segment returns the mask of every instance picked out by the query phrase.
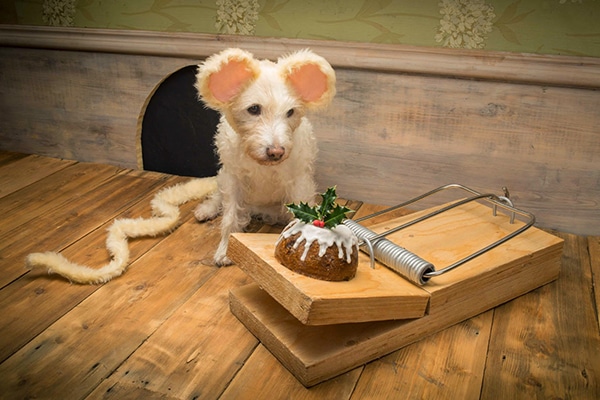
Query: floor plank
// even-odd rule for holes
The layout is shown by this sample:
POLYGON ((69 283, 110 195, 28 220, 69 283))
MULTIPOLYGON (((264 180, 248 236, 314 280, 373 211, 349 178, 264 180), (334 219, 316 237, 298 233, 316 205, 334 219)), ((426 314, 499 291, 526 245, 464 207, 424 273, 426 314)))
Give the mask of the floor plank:
MULTIPOLYGON (((28 252, 58 250, 75 262, 98 267, 109 260, 105 247, 106 229, 114 218, 150 217, 150 200, 159 189, 187 179, 153 172, 137 171, 0 151, 0 392, 0 398, 11 398, 216 399, 421 399, 438 398, 493 399, 600 398, 600 289, 600 237, 586 237, 556 233, 565 240, 561 274, 557 281, 311 388, 306 388, 229 312, 228 291, 250 281, 237 267, 216 269, 211 262, 219 237, 219 219, 201 224, 194 221, 191 203, 181 206, 183 225, 167 236, 130 240, 132 265, 124 275, 102 286, 73 285, 59 276, 25 270, 23 261, 28 252)), ((382 208, 349 201, 361 216, 382 208)), ((253 232, 278 232, 281 228, 255 224, 253 232)))
POLYGON ((598 325, 599 333, 600 331, 600 236, 596 236, 592 237, 588 237, 588 246, 590 255, 590 259, 592 270, 592 275, 593 283, 595 290, 594 290, 596 309, 596 314, 598 325))
MULTIPOLYGON (((3 317, 0 321, 0 335, 3 339, 0 344, 0 360, 4 360, 74 307, 100 287, 99 286, 70 284, 63 278, 55 275, 49 275, 44 271, 36 271, 20 278, 0 292, 0 304, 4 304, 3 317), (22 318, 25 314, 29 318, 22 318)), ((92 267, 98 267, 108 262, 109 258, 105 245, 106 230, 114 221, 110 220, 103 225, 64 250, 61 254, 75 262, 92 267)), ((144 190, 138 202, 121 214, 119 218, 130 218, 142 216, 148 217, 151 213, 150 201, 152 194, 144 190)), ((129 244, 131 263, 155 246, 162 238, 133 239, 129 244)), ((190 205, 182 209, 182 213, 189 220, 191 216, 190 205)), ((156 189, 176 183, 178 179, 170 179, 156 189)), ((129 193, 134 197, 134 192, 129 193)))
POLYGON ((60 251, 95 229, 112 220, 126 209, 138 201, 137 196, 154 193, 165 181, 149 181, 142 178, 124 175, 119 177, 117 183, 108 181, 75 198, 66 206, 62 206, 25 223, 9 234, 4 236, 0 245, 1 256, 0 267, 3 272, 0 278, 0 288, 11 282, 27 272, 23 262, 27 254, 32 252, 49 251, 60 251))
MULTIPOLYGON (((162 395, 182 399, 200 398, 205 399, 217 399, 259 342, 229 311, 228 294, 230 288, 248 284, 251 280, 236 267, 221 268, 184 304, 122 365, 90 395, 89 399, 118 399, 143 389, 162 395), (119 387, 119 392, 111 390, 115 385, 119 387)), ((213 236, 212 244, 216 245, 217 237, 213 236)))
POLYGON ((371 398, 376 399, 389 397, 389 393, 396 393, 404 399, 478 399, 483 378, 487 349, 492 322, 493 311, 488 311, 451 327, 366 365, 363 373, 352 398, 357 399, 371 398))
POLYGON ((558 280, 512 301, 494 310, 494 319, 481 399, 509 398, 514 399, 543 399, 556 398, 595 399, 600 398, 600 340, 598 335, 595 310, 592 302, 593 290, 589 258, 586 238, 558 233, 565 241, 563 253, 561 274, 558 280))
POLYGON ((0 197, 5 196, 31 184, 75 163, 75 161, 62 160, 35 155, 31 155, 26 157, 16 160, 4 165, 0 169, 0 197))
POLYGON ((29 155, 21 153, 2 150, 0 150, 0 167, 29 156, 29 155))
POLYGON ((362 370, 360 367, 318 385, 308 388, 299 383, 290 372, 286 370, 264 346, 259 345, 246 362, 240 372, 231 383, 221 397, 220 400, 255 399, 271 399, 275 400, 284 399, 304 400, 337 399, 341 400, 350 398, 362 370))
POLYGON ((0 215, 11 215, 11 219, 4 219, 0 224, 0 238, 15 228, 19 228, 28 222, 44 214, 52 212, 57 208, 64 206, 71 206, 75 199, 94 189, 108 179, 114 177, 123 170, 115 166, 81 163, 71 165, 48 176, 44 179, 0 198, 0 215))
POLYGON ((0 365, 0 392, 11 398, 61 398, 67 392, 71 398, 82 398, 91 392, 145 341, 215 272, 215 268, 203 266, 198 263, 207 230, 206 226, 192 222, 184 224, 155 246, 155 251, 146 254, 133 263, 126 274, 111 284, 104 285, 0 365))

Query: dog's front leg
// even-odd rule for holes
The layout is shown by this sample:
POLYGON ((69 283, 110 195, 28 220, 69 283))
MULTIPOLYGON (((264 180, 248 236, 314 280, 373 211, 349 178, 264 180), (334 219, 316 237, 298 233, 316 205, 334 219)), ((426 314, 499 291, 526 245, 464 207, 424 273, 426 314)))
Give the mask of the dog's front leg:
POLYGON ((226 266, 234 263, 227 257, 227 252, 230 234, 234 232, 240 232, 250 221, 250 216, 241 202, 242 197, 237 190, 233 190, 230 192, 223 192, 223 213, 221 225, 221 240, 215 254, 214 259, 216 266, 226 266))

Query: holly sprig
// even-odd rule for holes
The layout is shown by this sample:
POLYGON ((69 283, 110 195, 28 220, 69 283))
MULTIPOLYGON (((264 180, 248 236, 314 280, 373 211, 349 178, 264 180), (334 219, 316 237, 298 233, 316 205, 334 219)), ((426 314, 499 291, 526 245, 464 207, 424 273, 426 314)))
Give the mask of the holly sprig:
POLYGON ((336 203, 337 196, 335 186, 327 189, 325 193, 321 194, 322 200, 320 205, 310 206, 305 202, 300 202, 298 205, 294 204, 286 204, 287 209, 292 212, 296 218, 305 223, 310 223, 318 227, 331 229, 342 222, 346 217, 346 213, 354 211, 346 207, 336 203))

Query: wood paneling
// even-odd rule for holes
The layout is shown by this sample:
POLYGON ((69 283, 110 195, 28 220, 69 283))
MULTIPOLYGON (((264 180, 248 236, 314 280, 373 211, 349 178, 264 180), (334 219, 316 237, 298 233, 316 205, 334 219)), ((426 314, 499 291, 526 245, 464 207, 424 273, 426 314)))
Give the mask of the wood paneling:
POLYGON ((136 137, 138 118, 145 101, 155 87, 165 77, 183 65, 194 64, 190 60, 160 59, 129 55, 112 55, 99 53, 5 48, 0 48, 0 68, 1 72, 0 105, 4 116, 0 119, 0 144, 4 149, 84 161, 102 162, 132 168, 136 167, 136 137))
POLYGON ((321 150, 317 162, 318 181, 322 189, 337 184, 340 196, 385 204, 396 204, 450 182, 462 183, 482 191, 501 194, 503 185, 509 189, 516 206, 534 212, 541 227, 558 227, 565 231, 597 234, 600 226, 600 127, 600 91, 425 76, 377 73, 372 71, 338 70, 338 95, 325 114, 312 117, 321 150))
POLYGON ((0 149, 85 161, 101 162, 131 168, 138 167, 138 119, 148 97, 166 76, 187 65, 197 64, 207 55, 230 46, 240 46, 255 52, 258 57, 274 57, 301 47, 309 47, 330 60, 338 74, 338 94, 328 112, 310 116, 320 145, 316 176, 322 189, 336 183, 341 196, 384 204, 394 204, 443 184, 457 181, 482 191, 499 192, 504 185, 510 190, 516 205, 537 215, 538 226, 591 235, 600 234, 600 101, 600 60, 577 57, 544 56, 381 45, 227 37, 205 35, 46 28, 0 27, 0 122, 0 149))

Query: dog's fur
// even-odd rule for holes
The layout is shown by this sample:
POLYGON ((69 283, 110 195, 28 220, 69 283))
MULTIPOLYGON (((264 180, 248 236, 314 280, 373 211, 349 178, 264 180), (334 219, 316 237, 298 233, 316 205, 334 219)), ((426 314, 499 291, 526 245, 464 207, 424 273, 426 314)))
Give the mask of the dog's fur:
POLYGON ((201 100, 209 107, 222 113, 215 140, 221 167, 217 175, 218 189, 211 197, 196 208, 195 215, 199 221, 211 220, 222 212, 221 240, 214 257, 215 264, 220 266, 232 263, 226 255, 230 233, 242 230, 250 221, 252 216, 257 216, 267 223, 283 223, 289 220, 290 216, 285 207, 286 202, 312 201, 316 191, 313 175, 313 166, 316 156, 317 148, 311 125, 305 116, 307 111, 326 107, 335 95, 335 74, 331 66, 321 57, 305 49, 281 58, 276 63, 266 60, 257 60, 248 52, 238 49, 228 49, 209 58, 199 66, 196 85, 201 100))

